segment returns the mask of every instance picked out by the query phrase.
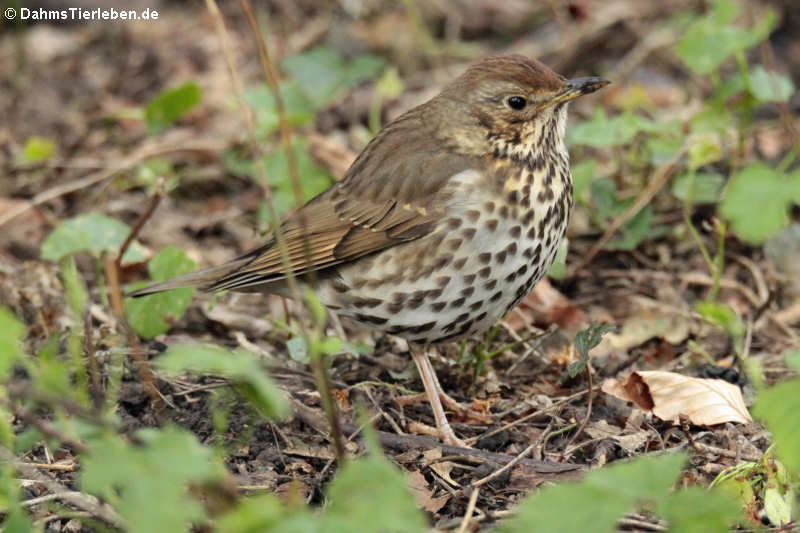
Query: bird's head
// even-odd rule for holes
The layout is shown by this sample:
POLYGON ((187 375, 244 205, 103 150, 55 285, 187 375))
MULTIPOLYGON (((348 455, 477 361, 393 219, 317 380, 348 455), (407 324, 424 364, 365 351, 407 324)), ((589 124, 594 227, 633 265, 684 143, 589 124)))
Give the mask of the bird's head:
POLYGON ((445 102, 448 116, 441 117, 455 126, 452 133, 460 137, 460 144, 466 141, 474 151, 479 152, 499 141, 516 145, 533 146, 544 146, 549 142, 562 144, 566 117, 566 104, 577 97, 594 92, 611 82, 603 78, 593 77, 566 79, 540 62, 518 55, 507 55, 487 58, 473 65, 463 74, 444 89, 439 97, 445 102))

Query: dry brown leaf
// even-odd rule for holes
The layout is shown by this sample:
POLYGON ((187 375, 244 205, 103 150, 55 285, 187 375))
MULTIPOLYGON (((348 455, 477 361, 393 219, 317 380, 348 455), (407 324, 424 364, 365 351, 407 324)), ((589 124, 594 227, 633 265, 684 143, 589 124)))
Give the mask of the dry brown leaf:
POLYGON ((695 378, 671 372, 657 371, 633 372, 625 381, 613 379, 606 380, 601 387, 603 391, 618 398, 635 403, 644 410, 648 410, 663 420, 676 423, 680 415, 686 415, 692 424, 708 426, 727 422, 750 423, 752 419, 745 405, 740 388, 723 380, 695 378))
POLYGON ((406 475, 408 485, 411 489, 419 506, 433 514, 439 511, 450 500, 450 494, 445 494, 438 497, 433 497, 433 491, 431 491, 425 478, 419 471, 412 471, 406 475))

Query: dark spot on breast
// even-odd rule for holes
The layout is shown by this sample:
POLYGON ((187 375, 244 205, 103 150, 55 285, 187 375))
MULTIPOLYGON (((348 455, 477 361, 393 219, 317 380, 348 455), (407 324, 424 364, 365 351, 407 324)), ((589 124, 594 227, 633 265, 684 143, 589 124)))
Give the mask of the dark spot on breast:
POLYGON ((388 318, 370 315, 368 315, 361 313, 355 313, 355 319, 361 322, 373 324, 380 325, 384 324, 388 322, 388 318))
POLYGON ((502 296, 502 291, 497 291, 490 299, 490 301, 495 302, 499 300, 502 296))
POLYGON ((465 214, 470 221, 474 223, 475 222, 480 218, 481 212, 477 210, 467 210, 465 214))
POLYGON ((464 283, 468 285, 473 283, 476 277, 476 274, 470 274, 465 276, 464 277, 464 283))
POLYGON ((528 226, 531 222, 533 219, 535 215, 535 213, 533 209, 529 209, 522 218, 522 220, 521 221, 523 225, 528 226))
POLYGON ((487 213, 490 214, 494 211, 495 207, 495 203, 492 201, 488 201, 484 204, 484 208, 487 213))
POLYGON ((488 278, 491 273, 491 267, 487 266, 478 271, 478 275, 484 279, 488 278))
POLYGON ((495 231, 497 227, 499 222, 498 219, 491 219, 486 221, 486 226, 490 232, 494 232, 495 231))
POLYGON ((447 266, 453 259, 453 255, 447 254, 442 256, 435 262, 433 266, 433 270, 439 270, 447 266))
POLYGON ((495 261, 500 264, 503 264, 506 258, 507 252, 504 250, 495 254, 495 261))
POLYGON ((517 251, 517 244, 516 242, 512 242, 506 247, 505 251, 510 255, 515 255, 517 251))
POLYGON ((511 272, 505 279, 506 283, 510 283, 514 281, 515 280, 517 275, 516 272, 511 272))
POLYGON ((449 276, 441 276, 436 279, 436 283, 438 287, 443 288, 448 285, 451 279, 449 276))
POLYGON ((482 320, 487 317, 487 312, 485 311, 481 313, 475 318, 475 322, 478 322, 482 320))
POLYGON ((466 229, 462 230, 462 235, 468 240, 469 240, 473 239, 476 233, 476 229, 474 228, 464 228, 466 229))
POLYGON ((463 257, 459 259, 454 261, 452 266, 456 271, 460 270, 464 265, 468 259, 467 257, 463 257))
POLYGON ((452 229, 456 229, 461 226, 462 222, 462 219, 457 217, 452 217, 448 219, 447 223, 449 228, 452 229))
POLYGON ((508 217, 509 209, 507 205, 502 205, 498 211, 499 215, 503 218, 507 218, 508 217))
POLYGON ((469 307, 471 311, 476 311, 480 309, 483 306, 484 302, 479 300, 471 304, 469 307))
POLYGON ((352 305, 358 308, 364 308, 362 307, 373 308, 379 306, 383 301, 379 299, 375 298, 356 298, 352 301, 352 305))
POLYGON ((518 276, 521 276, 525 274, 528 268, 528 266, 527 264, 523 264, 516 272, 518 276))
POLYGON ((487 252, 483 252, 478 255, 478 258, 480 262, 484 264, 488 264, 490 262, 492 254, 487 252))
POLYGON ((517 225, 516 225, 511 228, 510 227, 509 233, 512 238, 519 238, 521 234, 521 226, 517 225))
POLYGON ((470 286, 465 288, 461 290, 461 295, 465 297, 469 297, 473 294, 475 290, 474 287, 470 286))
POLYGON ((532 240, 536 238, 537 234, 537 229, 535 225, 534 225, 529 228, 529 229, 526 235, 527 238, 532 240))
POLYGON ((422 303, 426 295, 427 291, 423 290, 418 290, 411 294, 411 297, 408 299, 407 304, 410 309, 417 309, 422 303))
POLYGON ((409 328, 409 332, 413 334, 417 334, 425 332, 430 330, 434 328, 437 322, 436 321, 433 321, 409 328))
POLYGON ((435 299, 439 298, 442 295, 443 291, 442 289, 433 289, 427 291, 426 297, 429 297, 435 299))
POLYGON ((531 259, 533 256, 533 249, 532 247, 527 247, 523 253, 523 256, 528 259, 531 259))
POLYGON ((463 243, 463 239, 459 238, 453 238, 455 239, 450 239, 447 243, 450 250, 454 252, 458 250, 462 244, 463 243))
POLYGON ((454 300, 450 303, 450 307, 457 308, 461 306, 465 303, 466 299, 462 297, 454 300))
POLYGON ((497 279, 492 279, 484 284, 484 289, 488 291, 488 290, 492 290, 497 284, 497 279))
POLYGON ((512 204, 516 204, 517 203, 519 198, 519 194, 517 190, 513 190, 508 193, 508 202, 512 204))

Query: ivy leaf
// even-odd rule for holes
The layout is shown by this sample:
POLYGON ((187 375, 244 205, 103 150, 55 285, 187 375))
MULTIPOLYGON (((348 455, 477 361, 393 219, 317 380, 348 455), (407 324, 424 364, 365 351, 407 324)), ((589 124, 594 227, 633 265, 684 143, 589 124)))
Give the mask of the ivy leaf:
POLYGON ((206 344, 202 345, 178 344, 168 348, 165 353, 156 360, 155 364, 164 371, 174 374, 186 373, 220 375, 230 380, 264 416, 273 419, 281 418, 286 414, 288 407, 284 394, 275 384, 258 362, 255 355, 243 350, 230 351, 220 347, 206 344))
POLYGON ((719 209, 722 216, 731 222, 732 229, 743 241, 755 245, 762 244, 765 240, 785 227, 789 221, 789 209, 793 200, 797 200, 798 181, 793 178, 786 180, 775 170, 761 163, 754 163, 742 169, 731 178, 725 190, 719 209))
POLYGON ((678 200, 685 201, 688 195, 693 204, 712 204, 717 202, 726 179, 720 174, 716 173, 699 173, 695 174, 691 188, 691 195, 689 195, 689 185, 690 177, 688 173, 678 176, 673 182, 672 193, 678 200))
POLYGON ((786 102, 795 93, 795 88, 791 78, 774 72, 769 72, 760 66, 755 66, 749 73, 749 92, 758 100, 762 102, 786 102))
POLYGON ((365 80, 372 79, 379 75, 384 66, 383 60, 375 56, 367 55, 361 55, 347 62, 337 50, 321 46, 308 51, 288 57, 282 63, 283 67, 298 83, 316 110, 328 105, 346 90, 365 80))
POLYGON ((171 125, 182 116, 197 105, 201 99, 201 90, 195 83, 191 82, 175 88, 165 90, 152 99, 145 108, 145 118, 150 134, 154 135, 159 133, 171 125))
POLYGON ((752 410, 753 415, 762 421, 772 433, 773 440, 776 445, 778 455, 789 472, 794 476, 800 475, 800 432, 796 430, 800 425, 800 380, 796 379, 781 383, 761 392, 752 410))
POLYGON ((776 17, 774 12, 770 11, 757 26, 750 29, 743 29, 732 25, 739 13, 739 6, 730 0, 716 0, 710 12, 705 16, 699 18, 689 25, 685 33, 676 45, 675 50, 679 58, 696 74, 705 75, 714 71, 728 58, 736 52, 748 49, 764 39, 775 25, 776 17))
POLYGON ((567 368, 567 372, 570 378, 577 376, 585 367, 589 359, 589 352, 594 348, 600 344, 604 335, 615 330, 615 326, 608 324, 595 325, 591 323, 587 328, 581 331, 576 334, 574 343, 581 360, 571 363, 567 368))
POLYGON ((23 160, 27 163, 38 163, 50 159, 55 152, 56 146, 54 142, 50 139, 38 136, 33 136, 28 139, 23 149, 23 160))
POLYGON ((497 533, 547 533, 555 531, 590 531, 594 533, 609 533, 616 530, 617 521, 627 512, 632 510, 641 502, 659 502, 668 495, 686 458, 682 453, 657 457, 644 457, 628 462, 619 462, 607 467, 589 472, 582 483, 566 483, 544 489, 529 497, 519 505, 517 514, 497 528, 497 533))
POLYGON ((745 333, 745 327, 742 321, 733 309, 728 305, 720 302, 708 301, 698 301, 695 306, 695 310, 705 319, 719 327, 734 339, 741 339, 745 333))
MULTIPOLYGON (((130 228, 122 222, 99 213, 88 213, 64 221, 51 232, 41 245, 41 255, 44 260, 58 261, 65 256, 76 252, 87 251, 99 256, 103 252, 117 252, 129 234, 130 228)), ((132 242, 123 257, 123 263, 139 262, 144 261, 146 256, 144 250, 137 242, 132 242)))
POLYGON ((23 357, 22 341, 27 332, 25 327, 8 308, 0 305, 0 380, 5 381, 14 365, 23 357))
POLYGON ((213 448, 201 445, 190 432, 174 427, 168 427, 161 429, 145 429, 137 432, 136 437, 143 444, 134 446, 115 434, 109 434, 91 443, 91 452, 81 458, 80 482, 82 489, 112 503, 126 522, 126 531, 133 533, 172 533, 189 531, 190 524, 206 518, 203 506, 188 493, 190 485, 221 481, 225 474, 224 467, 216 456, 213 448))
POLYGON ((320 530, 329 533, 349 533, 355 531, 362 533, 382 533, 390 531, 394 533, 421 533, 427 530, 426 520, 407 487, 403 474, 380 453, 374 437, 368 431, 368 441, 371 452, 366 456, 345 464, 331 483, 327 495, 330 502, 320 530))
MULTIPOLYGON (((149 339, 166 332, 184 313, 190 304, 196 290, 192 287, 186 287, 136 298, 126 298, 124 302, 127 317, 131 325, 138 334, 149 339)), ((148 271, 153 281, 164 281, 176 276, 188 273, 194 269, 195 263, 181 250, 175 247, 166 247, 148 262, 148 271)), ((147 284, 141 283, 141 287, 147 284)))

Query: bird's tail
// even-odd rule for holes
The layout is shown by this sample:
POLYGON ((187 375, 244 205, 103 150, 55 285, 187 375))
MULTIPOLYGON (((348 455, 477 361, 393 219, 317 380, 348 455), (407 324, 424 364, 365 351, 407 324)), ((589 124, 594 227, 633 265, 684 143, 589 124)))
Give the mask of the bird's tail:
POLYGON ((203 288, 211 285, 221 277, 231 273, 252 261, 252 257, 246 256, 225 264, 218 266, 200 270, 165 281, 152 284, 137 290, 126 293, 126 297, 139 297, 179 288, 190 287, 198 287, 203 288))

